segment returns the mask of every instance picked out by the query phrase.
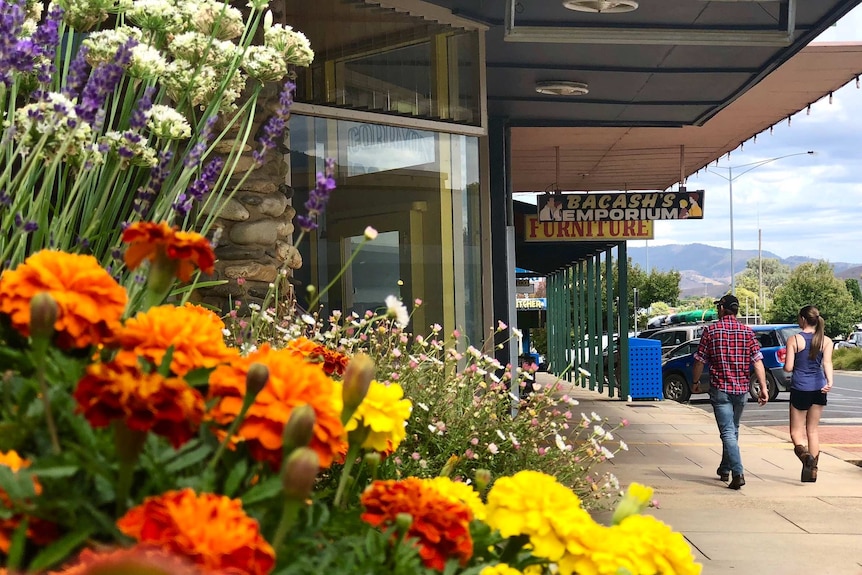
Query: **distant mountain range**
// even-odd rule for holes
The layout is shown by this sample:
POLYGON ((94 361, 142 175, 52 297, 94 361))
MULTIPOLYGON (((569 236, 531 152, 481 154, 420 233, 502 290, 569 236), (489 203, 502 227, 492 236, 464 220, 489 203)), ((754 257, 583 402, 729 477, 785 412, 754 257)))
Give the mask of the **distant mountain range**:
MULTIPOLYGON (((664 272, 676 270, 681 274, 681 296, 703 295, 716 297, 728 292, 730 288, 730 249, 696 243, 694 244, 678 244, 644 247, 628 246, 628 256, 644 270, 653 269, 664 272)), ((838 277, 859 279, 862 274, 862 263, 830 262, 838 277)), ((783 258, 771 252, 763 251, 760 256, 764 259, 777 259, 782 263, 793 268, 803 263, 820 261, 818 259, 801 256, 794 256, 783 258)), ((745 269, 747 261, 758 256, 758 251, 735 249, 734 254, 734 267, 737 274, 745 269)))

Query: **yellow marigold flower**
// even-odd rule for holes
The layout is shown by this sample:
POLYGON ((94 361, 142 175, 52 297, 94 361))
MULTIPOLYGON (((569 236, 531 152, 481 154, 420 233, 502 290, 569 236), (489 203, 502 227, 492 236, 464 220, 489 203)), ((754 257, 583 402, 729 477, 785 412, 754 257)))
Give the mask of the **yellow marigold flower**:
POLYGON ((454 481, 448 477, 441 476, 425 480, 431 487, 435 489, 444 496, 448 497, 454 501, 461 502, 469 507, 473 515, 473 519, 484 521, 486 517, 486 513, 485 506, 477 492, 469 485, 462 482, 454 481))
POLYGON ((13 327, 26 337, 30 335, 30 300, 39 293, 47 292, 56 303, 58 312, 54 325, 57 345, 63 349, 82 348, 101 343, 109 337, 122 316, 127 302, 127 293, 92 256, 72 254, 58 251, 43 250, 29 257, 14 270, 5 270, 0 277, 0 314, 8 315, 13 327))
POLYGON ((499 563, 499 564, 491 566, 486 567, 481 570, 480 575, 522 575, 522 572, 512 567, 505 563, 499 563))
POLYGON ((123 232, 122 240, 130 244, 126 251, 124 258, 129 269, 135 269, 145 260, 170 262, 176 276, 182 281, 188 281, 194 269, 199 268, 205 273, 213 274, 215 256, 209 241, 198 233, 182 231, 165 223, 137 222, 128 226, 123 232))
POLYGON ((269 462, 274 469, 281 467, 284 428, 294 409, 307 404, 314 409, 315 419, 310 447, 318 454, 321 467, 328 468, 336 456, 346 450, 344 427, 341 422, 342 401, 340 385, 325 374, 321 365, 307 362, 304 358, 288 350, 273 350, 264 344, 259 350, 243 358, 238 357, 229 364, 218 367, 209 377, 210 399, 218 399, 208 417, 218 425, 228 427, 240 412, 246 391, 246 379, 250 364, 258 363, 268 367, 269 378, 265 386, 257 395, 235 435, 233 442, 244 441, 253 459, 269 462))
POLYGON ((118 330, 114 341, 122 348, 116 359, 125 364, 134 363, 139 357, 150 361, 155 367, 160 365, 168 349, 173 348, 170 371, 179 377, 197 368, 212 368, 236 356, 236 351, 226 347, 223 336, 224 324, 216 314, 202 307, 188 303, 183 306, 165 305, 154 307, 127 320, 122 328, 118 330))
POLYGON ((373 380, 364 401, 360 404, 345 428, 349 432, 362 426, 368 429, 369 433, 361 447, 381 452, 394 451, 406 435, 406 422, 412 410, 411 401, 403 398, 404 393, 402 387, 397 383, 385 384, 373 380))
POLYGON ((536 471, 527 470, 497 480, 488 494, 486 509, 487 515, 486 524, 499 531, 503 537, 527 535, 533 548, 534 555, 556 561, 567 553, 587 548, 586 543, 597 525, 582 507, 580 499, 569 489, 556 481, 555 477, 536 471))
POLYGON ((261 534, 258 523, 244 512, 240 501, 216 494, 206 493, 197 494, 189 488, 145 499, 142 504, 132 509, 116 522, 120 531, 145 545, 188 558, 207 572, 240 573, 251 575, 266 575, 272 571, 275 563, 275 552, 261 534))
POLYGON ((609 528, 607 542, 628 541, 624 546, 616 545, 616 552, 621 557, 628 558, 637 569, 636 573, 673 573, 679 575, 700 575, 703 566, 696 563, 690 546, 681 534, 672 530, 669 526, 650 515, 632 515, 622 521, 619 525, 609 528))
POLYGON ((653 488, 637 483, 631 483, 625 496, 619 503, 613 515, 613 524, 617 524, 627 517, 641 512, 648 507, 654 492, 653 488))

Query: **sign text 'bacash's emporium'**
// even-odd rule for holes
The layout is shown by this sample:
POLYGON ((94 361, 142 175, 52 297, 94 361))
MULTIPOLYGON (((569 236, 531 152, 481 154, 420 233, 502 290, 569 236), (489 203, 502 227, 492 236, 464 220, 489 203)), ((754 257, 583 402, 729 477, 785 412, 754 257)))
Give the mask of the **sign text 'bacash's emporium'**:
POLYGON ((538 221, 545 222, 622 221, 703 219, 704 190, 697 191, 660 192, 604 193, 574 193, 545 195, 538 198, 538 221))
POLYGON ((586 221, 576 222, 564 221, 542 222, 534 215, 526 216, 524 237, 525 241, 593 241, 605 239, 624 240, 642 239, 646 240, 654 238, 653 221, 586 221))

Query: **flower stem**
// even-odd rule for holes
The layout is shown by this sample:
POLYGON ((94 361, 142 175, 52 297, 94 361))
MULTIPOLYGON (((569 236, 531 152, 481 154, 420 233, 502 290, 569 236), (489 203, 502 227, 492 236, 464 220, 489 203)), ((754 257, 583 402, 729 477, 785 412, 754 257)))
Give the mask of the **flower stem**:
POLYGON ((228 428, 227 433, 207 467, 211 470, 214 470, 218 462, 223 455, 228 443, 230 442, 254 401, 256 395, 246 393, 240 411, 235 419, 233 420, 228 428))
POLYGON ((295 524, 299 511, 304 503, 287 496, 284 502, 281 518, 275 534, 273 538, 272 547, 277 553, 287 534, 295 524))
POLYGON ((37 367, 37 377, 41 391, 41 395, 44 408, 46 421, 52 445, 52 449, 55 454, 61 453, 61 451, 56 424, 53 417, 51 405, 49 397, 49 390, 44 377, 45 366, 44 362, 40 362, 37 367))
POLYGON ((314 308, 322 296, 328 292, 334 285, 342 277, 353 261, 358 255, 362 248, 369 240, 364 238, 361 243, 356 248, 338 272, 327 285, 324 289, 319 291, 308 305, 308 309, 314 308))
POLYGON ((361 442, 353 442, 351 441, 349 446, 344 465, 338 485, 334 501, 335 508, 341 506, 344 493, 346 487, 351 478, 350 475, 361 448, 361 442))
POLYGON ((125 513, 133 480, 135 468, 146 437, 146 433, 129 429, 123 421, 116 421, 114 425, 114 434, 115 446, 119 465, 115 495, 116 499, 116 513, 118 517, 125 513))

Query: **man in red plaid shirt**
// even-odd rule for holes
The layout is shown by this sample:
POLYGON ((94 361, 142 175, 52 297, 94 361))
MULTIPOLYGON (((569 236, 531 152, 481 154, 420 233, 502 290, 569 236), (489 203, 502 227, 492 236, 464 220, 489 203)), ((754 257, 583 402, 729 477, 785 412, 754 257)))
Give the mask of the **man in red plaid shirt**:
POLYGON ((768 394, 760 346, 751 328, 738 321, 739 301, 733 294, 727 294, 715 302, 720 320, 707 327, 701 337, 698 349, 694 355, 693 380, 698 382, 705 364, 709 364, 710 384, 710 399, 723 445, 721 462, 716 472, 724 482, 734 476, 727 487, 737 490, 745 484, 744 473, 738 442, 740 420, 749 394, 752 367, 760 385, 759 405, 765 405, 768 400, 768 394))

